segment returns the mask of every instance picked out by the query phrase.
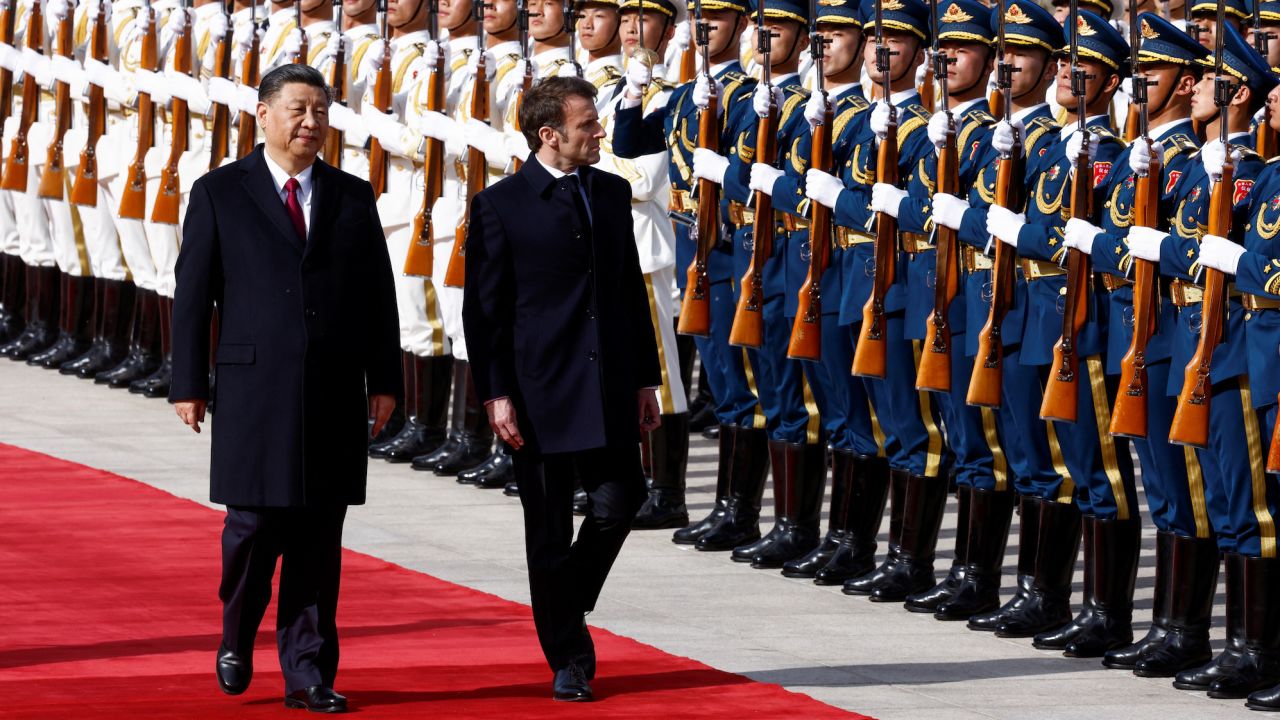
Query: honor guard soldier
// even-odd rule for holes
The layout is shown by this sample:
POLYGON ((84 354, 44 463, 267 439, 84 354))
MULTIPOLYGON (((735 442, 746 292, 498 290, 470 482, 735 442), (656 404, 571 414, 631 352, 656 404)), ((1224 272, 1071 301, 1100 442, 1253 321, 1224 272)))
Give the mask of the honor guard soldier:
MULTIPOLYGON (((332 105, 330 109, 330 127, 342 133, 343 145, 340 164, 343 170, 367 179, 368 175, 368 158, 365 148, 368 138, 368 132, 358 115, 366 87, 370 84, 382 57, 382 37, 377 21, 377 0, 344 0, 342 7, 342 28, 341 38, 346 76, 345 103, 332 105)), ((336 34, 329 39, 330 50, 320 57, 315 66, 328 78, 332 78, 339 38, 336 34)))
MULTIPOLYGON (((697 148, 729 148, 736 139, 733 132, 741 113, 748 112, 754 81, 745 75, 738 60, 738 38, 746 26, 747 3, 740 0, 708 0, 694 4, 695 39, 703 62, 695 80, 674 89, 663 109, 647 114, 638 99, 621 101, 615 114, 612 144, 617 157, 632 159, 669 149, 670 210, 686 220, 676 226, 675 257, 676 285, 688 296, 689 267, 704 285, 708 324, 693 337, 704 364, 719 426, 715 507, 707 517, 673 533, 673 543, 697 545, 701 549, 727 550, 759 535, 758 516, 767 468, 767 440, 764 425, 742 350, 728 344, 734 314, 732 222, 728 213, 729 199, 716 192, 708 200, 712 207, 702 206, 694 188, 700 185, 692 172, 697 148), (695 267, 698 241, 690 232, 699 217, 706 217, 717 238, 707 243, 700 273, 695 267), (700 137, 700 120, 705 112, 715 114, 705 120, 717 131, 714 138, 700 137)), ((710 192, 716 189, 715 183, 702 183, 710 192)))
MULTIPOLYGON (((1213 50, 1216 42, 1217 12, 1218 3, 1213 0, 1196 0, 1190 4, 1190 15, 1188 32, 1208 49, 1213 50)), ((1226 23, 1238 31, 1242 31, 1244 23, 1250 15, 1246 0, 1226 0, 1224 18, 1226 23)))
MULTIPOLYGON (((1172 23, 1150 12, 1138 16, 1137 34, 1141 39, 1134 82, 1146 84, 1135 112, 1143 115, 1145 124, 1104 180, 1106 197, 1097 226, 1083 219, 1068 220, 1064 243, 1090 255, 1109 296, 1107 374, 1120 377, 1120 394, 1129 395, 1142 383, 1137 402, 1145 409, 1145 424, 1137 434, 1127 425, 1117 425, 1116 417, 1129 413, 1118 400, 1112 423, 1113 432, 1131 437, 1140 464, 1148 510, 1157 529, 1156 580, 1152 625, 1146 637, 1133 644, 1106 652, 1104 666, 1148 673, 1160 667, 1187 667, 1187 651, 1202 652, 1180 642, 1180 633, 1170 631, 1171 624, 1182 625, 1204 610, 1192 608, 1211 602, 1216 582, 1217 552, 1204 503, 1201 471, 1194 455, 1168 441, 1175 403, 1165 392, 1171 371, 1170 343, 1177 326, 1176 308, 1165 298, 1150 277, 1134 284, 1135 271, 1126 240, 1131 226, 1139 220, 1137 206, 1158 198, 1158 207, 1143 208, 1141 221, 1155 224, 1174 214, 1170 204, 1172 188, 1196 161, 1194 154, 1200 145, 1191 121, 1191 97, 1202 70, 1199 61, 1209 56, 1209 51, 1172 23), (1140 353, 1142 378, 1137 378, 1125 367, 1140 353), (1140 323, 1146 336, 1133 344, 1140 323)), ((1125 605, 1131 604, 1131 597, 1117 597, 1125 605)), ((1153 273, 1156 268, 1149 266, 1142 273, 1153 273)))
MULTIPOLYGON (((25 330, 29 310, 35 303, 28 304, 26 297, 31 288, 27 284, 27 279, 36 277, 36 269, 25 264, 21 255, 22 245, 14 214, 12 192, 0 192, 0 348, 17 339, 25 330)), ((0 6, 0 19, 4 20, 0 46, 0 80, 7 80, 12 88, 22 74, 21 40, 17 30, 27 15, 26 3, 15 0, 5 0, 0 6), (9 26, 15 28, 14 32, 8 33, 9 26)), ((0 113, 9 113, 0 119, 8 132, 0 136, 6 144, 4 150, 8 153, 8 142, 21 111, 16 93, 11 93, 8 105, 0 109, 0 113)))
POLYGON ((615 88, 622 79, 623 58, 621 53, 620 18, 616 0, 594 1, 580 3, 576 6, 578 42, 585 56, 583 77, 598 89, 597 108, 601 113, 613 98, 615 88))
MULTIPOLYGON (((1170 435, 1173 441, 1196 448, 1203 479, 1205 501, 1219 550, 1224 553, 1227 591, 1226 649, 1206 665, 1177 673, 1175 688, 1208 691, 1212 697, 1240 697, 1275 684, 1277 678, 1270 659, 1277 649, 1277 638, 1269 630, 1274 614, 1271 576, 1275 573, 1274 492, 1264 471, 1261 423, 1253 400, 1248 347, 1248 300, 1234 292, 1221 304, 1213 298, 1222 288, 1220 271, 1200 264, 1200 243, 1205 235, 1224 236, 1224 232, 1248 239, 1260 217, 1246 215, 1250 190, 1262 169, 1262 159, 1247 146, 1249 122, 1277 81, 1273 71, 1233 27, 1227 27, 1219 53, 1200 62, 1207 69, 1193 96, 1193 118, 1205 123, 1206 142, 1197 159, 1176 184, 1172 232, 1131 227, 1128 246, 1133 257, 1160 263, 1161 272, 1172 277, 1170 295, 1178 310, 1168 391, 1179 398, 1170 435), (1212 217, 1208 208, 1212 202, 1233 208, 1229 216, 1212 217), (1197 420, 1195 401, 1210 406, 1197 420)), ((1211 602, 1195 603, 1204 613, 1174 625, 1181 639, 1203 659, 1209 655, 1203 642, 1209 623, 1211 602)), ((1159 666, 1165 675, 1178 668, 1159 666)), ((1199 575, 1208 580, 1212 570, 1199 575)))
MULTIPOLYGON (((1059 389, 1049 388, 1041 412, 1051 448, 1061 453, 1061 484, 1043 487, 1039 521, 1040 539, 1035 576, 1027 602, 999 623, 996 634, 1007 637, 1035 636, 1036 647, 1068 650, 1075 639, 1112 647, 1131 642, 1130 623, 1122 613, 1095 612, 1091 596, 1075 621, 1071 621, 1069 602, 1074 564, 1080 545, 1082 515, 1086 540, 1085 569, 1091 588, 1107 592, 1106 583, 1132 583, 1133 574, 1115 562, 1117 549, 1135 545, 1139 531, 1133 473, 1127 444, 1109 434, 1110 408, 1103 359, 1107 302, 1105 290, 1087 281, 1087 261, 1079 264, 1062 243, 1066 216, 1089 217, 1085 207, 1073 208, 1068 191, 1077 180, 1073 167, 1086 168, 1091 177, 1078 179, 1093 197, 1125 145, 1113 135, 1107 114, 1111 98, 1127 71, 1120 60, 1129 52, 1121 33, 1100 17, 1084 10, 1063 29, 1072 61, 1059 63, 1056 98, 1069 114, 1058 142, 1047 147, 1037 163, 1025 217, 998 206, 988 208, 987 229, 992 236, 1017 249, 1027 285, 1027 311, 1020 362, 1039 368, 1042 378, 1059 389), (1058 265, 1066 259, 1074 271, 1058 265), (1076 321, 1086 309, 1084 324, 1076 321)), ((1091 205, 1100 208, 1105 199, 1098 196, 1091 205)), ((1078 202, 1090 202, 1083 191, 1078 202)))

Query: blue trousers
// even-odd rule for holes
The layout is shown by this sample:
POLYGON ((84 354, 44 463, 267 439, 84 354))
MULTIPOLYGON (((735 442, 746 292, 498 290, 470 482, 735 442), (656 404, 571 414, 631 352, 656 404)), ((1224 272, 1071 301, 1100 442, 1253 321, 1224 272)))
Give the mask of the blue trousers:
POLYGON ((716 416, 721 424, 749 427, 763 427, 763 415, 760 411, 755 393, 751 389, 746 370, 744 354, 741 349, 728 345, 735 309, 735 295, 732 281, 711 283, 709 288, 710 312, 710 335, 706 337, 695 337, 694 341, 705 367, 709 389, 715 402, 716 416))

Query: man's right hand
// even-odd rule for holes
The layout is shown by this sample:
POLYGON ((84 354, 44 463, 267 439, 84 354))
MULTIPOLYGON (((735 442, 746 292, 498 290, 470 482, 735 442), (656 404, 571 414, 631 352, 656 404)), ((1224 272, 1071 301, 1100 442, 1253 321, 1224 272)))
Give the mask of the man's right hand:
POLYGON ((490 426, 498 437, 505 442, 514 450, 519 450, 523 444, 523 440, 520 434, 517 423, 517 417, 514 405, 509 397, 502 397, 486 403, 486 408, 490 426))
POLYGON ((203 400, 188 400, 174 402, 176 412, 184 424, 188 425, 197 433, 201 433, 200 423, 205 420, 207 405, 207 401, 203 400))

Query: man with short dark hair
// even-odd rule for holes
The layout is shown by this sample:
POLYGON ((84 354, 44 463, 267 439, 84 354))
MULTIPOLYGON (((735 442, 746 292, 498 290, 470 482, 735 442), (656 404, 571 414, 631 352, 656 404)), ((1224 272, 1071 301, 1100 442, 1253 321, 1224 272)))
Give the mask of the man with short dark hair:
POLYGON ((227 694, 242 694, 251 680, 253 642, 270 597, 276 559, 282 558, 276 631, 288 707, 324 712, 345 712, 347 700, 332 690, 338 666, 337 610, 343 522, 348 504, 364 504, 369 415, 377 433, 390 415, 401 378, 397 318, 390 264, 370 184, 316 160, 327 131, 330 97, 323 77, 311 67, 289 63, 269 72, 261 81, 256 116, 266 141, 245 158, 206 174, 192 189, 177 266, 171 399, 182 421, 198 433, 210 399, 209 366, 210 319, 216 304, 221 319, 216 361, 217 421, 212 441, 211 500, 228 506, 222 541, 223 569, 219 595, 224 604, 222 641, 215 664, 219 685, 227 694))
POLYGON ((591 700, 596 655, 583 616, 591 611, 646 493, 637 448, 639 434, 658 427, 659 410, 655 390, 662 383, 649 306, 630 223, 616 220, 630 217, 631 188, 623 178, 590 167, 599 161, 603 132, 596 113, 594 87, 583 79, 548 78, 524 95, 519 124, 533 151, 519 171, 476 195, 472 203, 466 260, 463 318, 478 396, 485 402, 491 427, 511 448, 524 517, 533 614, 541 646, 554 674, 554 698, 567 701, 591 700), (590 507, 574 543, 572 502, 576 479, 588 494, 590 507))

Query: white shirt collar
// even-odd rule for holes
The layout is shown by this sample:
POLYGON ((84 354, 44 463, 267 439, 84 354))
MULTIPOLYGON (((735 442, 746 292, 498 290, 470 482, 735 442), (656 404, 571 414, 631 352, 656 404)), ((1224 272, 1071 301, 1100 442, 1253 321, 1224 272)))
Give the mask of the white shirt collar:
POLYGON ((892 105, 897 106, 902 104, 913 95, 918 92, 915 88, 909 88, 904 90, 892 93, 889 98, 892 105))
MULTIPOLYGON (((564 172, 559 169, 549 165, 544 162, 535 154, 534 157, 538 162, 554 179, 558 180, 570 174, 564 172)), ((581 178, 579 170, 575 170, 573 174, 578 177, 581 178)))
POLYGON ((1177 120, 1170 121, 1149 129, 1147 134, 1153 138, 1158 138, 1177 125, 1187 122, 1187 119, 1175 119, 1177 120))
POLYGON ((1041 103, 1015 112, 1012 117, 1014 121, 1024 121, 1026 117, 1037 111, 1043 107, 1047 107, 1049 103, 1041 103))
POLYGON ((985 99, 980 97, 959 103, 953 106, 951 110, 952 114, 956 116, 962 116, 969 109, 982 100, 985 99))
POLYGON ((266 150, 264 145, 263 156, 277 192, 283 198, 285 193, 284 186, 291 176, 299 182, 299 199, 300 203, 306 198, 310 197, 312 186, 312 175, 314 167, 314 163, 300 172, 296 176, 292 176, 274 161, 266 150))

